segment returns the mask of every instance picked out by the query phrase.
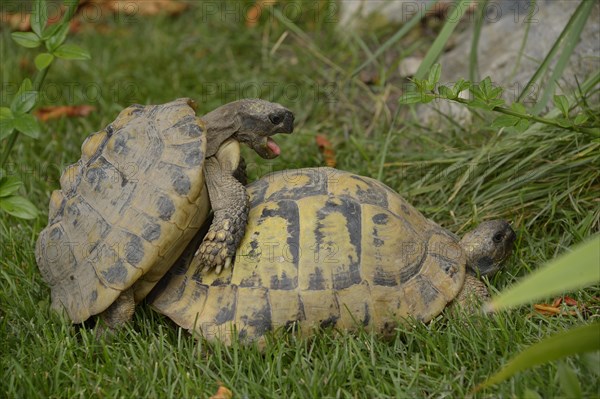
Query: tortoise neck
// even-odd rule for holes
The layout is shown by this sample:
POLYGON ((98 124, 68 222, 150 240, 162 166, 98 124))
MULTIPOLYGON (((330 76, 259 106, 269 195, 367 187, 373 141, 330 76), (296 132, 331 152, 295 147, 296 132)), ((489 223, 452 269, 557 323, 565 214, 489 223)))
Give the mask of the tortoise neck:
POLYGON ((237 118, 237 113, 226 104, 205 115, 201 118, 205 124, 207 131, 207 149, 206 156, 213 156, 224 141, 233 136, 239 131, 239 124, 237 118))

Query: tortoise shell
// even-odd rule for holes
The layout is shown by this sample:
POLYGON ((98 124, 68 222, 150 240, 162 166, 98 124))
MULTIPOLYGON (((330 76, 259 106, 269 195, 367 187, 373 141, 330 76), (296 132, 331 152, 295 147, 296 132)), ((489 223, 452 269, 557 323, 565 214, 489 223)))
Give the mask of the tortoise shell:
POLYGON ((240 339, 253 341, 279 326, 299 325, 302 333, 310 333, 313 327, 332 327, 351 329, 359 324, 384 332, 392 328, 398 320, 410 316, 426 322, 437 315, 459 292, 465 279, 466 259, 456 237, 428 219, 387 186, 373 179, 329 168, 281 171, 268 175, 248 186, 251 202, 246 233, 237 251, 234 267, 219 274, 203 274, 186 266, 186 259, 180 260, 153 294, 152 306, 184 328, 201 333, 206 339, 218 339, 230 343, 235 328, 240 339))
POLYGON ((205 126, 195 113, 192 100, 180 99, 166 104, 149 106, 133 105, 123 110, 114 121, 104 129, 88 137, 83 144, 81 160, 66 169, 60 179, 61 189, 53 192, 50 200, 48 225, 40 234, 36 246, 36 259, 43 278, 51 287, 52 304, 54 308, 64 308, 74 323, 82 322, 92 315, 100 313, 113 303, 120 293, 135 283, 134 292, 137 301, 144 297, 180 255, 188 241, 195 235, 207 217, 210 208, 202 171, 206 146, 205 126))

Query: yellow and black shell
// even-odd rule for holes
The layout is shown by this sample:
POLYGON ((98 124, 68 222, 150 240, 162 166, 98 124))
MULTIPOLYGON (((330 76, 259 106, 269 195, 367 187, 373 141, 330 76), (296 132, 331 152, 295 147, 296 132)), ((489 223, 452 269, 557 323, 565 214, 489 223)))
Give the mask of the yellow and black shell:
POLYGON ((64 308, 72 321, 78 323, 103 311, 114 302, 121 292, 133 285, 136 302, 144 297, 180 255, 187 243, 197 232, 207 217, 210 208, 202 171, 206 148, 205 125, 195 114, 193 101, 184 98, 166 104, 145 106, 133 105, 123 110, 115 121, 102 130, 89 136, 82 145, 82 155, 80 160, 66 169, 60 179, 61 189, 53 192, 50 200, 48 226, 40 233, 36 247, 36 260, 42 275, 51 288, 52 306, 58 309, 64 308))
POLYGON ((446 305, 456 297, 464 282, 466 266, 466 257, 456 237, 428 219, 387 186, 373 179, 329 168, 315 168, 277 172, 266 176, 247 187, 252 201, 246 233, 237 251, 233 269, 226 269, 220 274, 203 274, 186 266, 187 262, 178 262, 153 294, 152 306, 182 327, 199 333, 206 338, 231 342, 234 328, 241 340, 256 341, 276 327, 298 325, 303 333, 310 333, 314 327, 334 327, 348 330, 360 325, 386 333, 402 318, 413 317, 426 322, 441 312, 446 305))

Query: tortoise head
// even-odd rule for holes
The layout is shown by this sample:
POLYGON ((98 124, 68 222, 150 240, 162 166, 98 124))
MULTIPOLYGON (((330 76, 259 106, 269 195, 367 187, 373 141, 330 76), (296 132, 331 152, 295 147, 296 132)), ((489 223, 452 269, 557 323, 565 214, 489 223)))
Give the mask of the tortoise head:
POLYGON ((492 220, 483 222, 476 228, 464 235, 460 243, 466 254, 467 258, 467 271, 472 274, 484 276, 490 276, 497 272, 502 266, 504 260, 511 255, 516 235, 509 223, 503 220, 492 220))
POLYGON ((279 104, 259 99, 242 99, 222 106, 211 112, 202 118, 208 129, 208 147, 207 155, 213 155, 223 141, 230 137, 246 144, 257 152, 262 158, 269 159, 277 157, 280 153, 280 149, 271 136, 277 133, 292 133, 293 129, 294 116, 292 112, 279 104))

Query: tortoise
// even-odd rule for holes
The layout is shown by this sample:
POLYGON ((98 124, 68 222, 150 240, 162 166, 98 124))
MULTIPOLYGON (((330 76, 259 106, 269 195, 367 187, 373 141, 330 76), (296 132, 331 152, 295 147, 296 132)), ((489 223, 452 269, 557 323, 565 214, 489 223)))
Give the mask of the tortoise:
POLYGON ((162 105, 133 105, 123 110, 114 121, 102 130, 89 136, 81 146, 81 160, 66 168, 60 179, 61 189, 52 192, 49 208, 48 225, 40 234, 36 244, 36 260, 43 278, 51 288, 52 307, 65 310, 73 323, 80 323, 95 315, 105 322, 98 328, 111 330, 121 325, 132 317, 135 304, 143 298, 177 259, 207 218, 211 208, 214 214, 210 235, 205 235, 198 258, 203 266, 221 268, 229 265, 244 231, 248 209, 248 198, 245 188, 234 176, 242 177, 239 170, 243 165, 240 154, 240 142, 247 144, 263 158, 275 158, 281 151, 271 137, 275 133, 292 133, 294 115, 281 105, 258 99, 243 99, 222 106, 200 118, 196 114, 196 105, 191 99, 182 98, 162 105))
POLYGON ((515 234, 508 222, 501 220, 486 221, 460 239, 425 217, 398 194, 377 180, 330 168, 308 168, 282 171, 264 176, 247 187, 251 204, 245 236, 237 250, 234 268, 221 273, 202 273, 191 261, 193 248, 183 255, 147 298, 153 308, 172 319, 178 325, 209 340, 220 340, 228 345, 236 337, 242 342, 263 342, 266 333, 277 328, 298 327, 303 335, 310 334, 316 326, 352 330, 361 324, 388 337, 399 321, 410 317, 426 322, 441 313, 445 306, 455 300, 468 305, 472 294, 483 300, 487 295, 487 288, 477 275, 488 276, 496 272, 512 251, 515 234))

